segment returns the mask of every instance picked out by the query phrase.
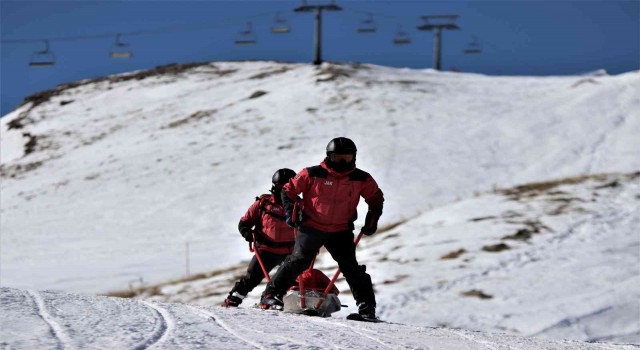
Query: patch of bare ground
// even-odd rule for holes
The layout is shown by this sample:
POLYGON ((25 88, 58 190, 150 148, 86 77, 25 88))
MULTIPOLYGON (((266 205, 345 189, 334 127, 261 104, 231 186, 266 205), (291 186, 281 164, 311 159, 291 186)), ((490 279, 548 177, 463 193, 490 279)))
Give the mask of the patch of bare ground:
POLYGON ((203 119, 208 118, 216 113, 217 111, 215 108, 210 110, 205 110, 197 111, 186 117, 170 123, 162 128, 164 129, 171 128, 175 128, 194 122, 196 122, 203 119))
POLYGON ((379 226, 376 232, 376 234, 384 233, 389 231, 401 225, 406 223, 412 219, 413 218, 406 218, 408 219, 404 219, 394 222, 379 226))
POLYGON ((502 251, 511 249, 511 247, 506 244, 502 243, 498 243, 500 244, 490 245, 484 246, 482 249, 483 251, 495 253, 493 252, 500 252, 502 251))
POLYGON ((528 241, 533 235, 541 233, 543 230, 549 232, 553 232, 553 230, 538 220, 527 220, 519 224, 525 225, 525 227, 519 229, 513 234, 502 237, 503 240, 515 240, 528 241))
POLYGON ((572 83, 571 88, 575 88, 581 85, 586 84, 598 84, 598 83, 595 79, 591 78, 585 78, 577 81, 573 84, 572 83))
POLYGON ((315 83, 334 81, 341 78, 350 78, 353 72, 345 66, 333 65, 328 65, 324 67, 319 68, 318 72, 316 74, 317 78, 315 83))
MULTIPOLYGON (((502 194, 513 200, 518 200, 536 197, 542 195, 556 196, 569 194, 564 191, 557 190, 551 191, 557 187, 565 185, 573 185, 583 183, 589 181, 593 181, 605 183, 594 188, 597 189, 614 188, 621 185, 619 179, 633 180, 640 176, 640 172, 627 173, 629 174, 611 173, 595 174, 570 177, 541 182, 536 182, 522 185, 507 189, 497 189, 495 192, 502 194)), ((566 197, 564 198, 555 198, 550 200, 559 202, 578 201, 582 199, 566 197)))
POLYGON ((399 276, 395 276, 393 279, 385 280, 382 282, 380 283, 388 285, 389 284, 394 284, 402 281, 410 277, 409 275, 397 275, 399 276))
POLYGON ((383 236, 382 240, 385 240, 394 238, 399 237, 399 233, 394 233, 392 234, 388 234, 383 236))
POLYGON ((479 217, 470 219, 469 221, 475 222, 494 219, 498 218, 495 216, 487 216, 485 217, 479 217))
POLYGON ((439 259, 444 260, 449 260, 458 258, 458 257, 466 252, 466 250, 462 248, 444 255, 439 259))
POLYGON ((249 99, 253 99, 261 97, 269 93, 267 92, 262 90, 258 90, 254 92, 249 96, 249 99))
POLYGON ((25 173, 36 169, 42 166, 43 162, 41 161, 32 162, 23 164, 11 164, 13 165, 1 164, 0 167, 0 178, 17 178, 21 175, 25 173))
POLYGON ((564 185, 570 185, 582 183, 591 179, 602 181, 606 180, 606 175, 589 175, 585 176, 580 176, 541 182, 536 182, 518 186, 508 189, 498 190, 498 192, 510 197, 515 200, 519 200, 523 198, 528 198, 535 197, 559 186, 564 185))
POLYGON ((289 67, 284 66, 279 68, 260 73, 249 77, 249 79, 255 80, 259 79, 263 79, 274 75, 281 74, 285 73, 292 69, 289 67))
POLYGON ((476 297, 482 299, 491 299, 494 297, 491 295, 487 294, 480 290, 473 289, 473 290, 466 291, 461 293, 462 296, 469 297, 476 297))

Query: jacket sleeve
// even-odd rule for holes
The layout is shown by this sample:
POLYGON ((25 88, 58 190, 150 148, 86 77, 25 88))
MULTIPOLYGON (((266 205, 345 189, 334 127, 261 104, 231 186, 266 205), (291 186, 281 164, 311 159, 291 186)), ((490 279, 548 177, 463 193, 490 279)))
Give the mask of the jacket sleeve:
POLYGON ((251 233, 254 226, 259 226, 261 220, 259 206, 259 200, 256 200, 249 208, 245 214, 241 218, 238 225, 238 229, 240 233, 243 237, 247 234, 251 233))
POLYGON ((384 195, 373 178, 369 176, 365 183, 364 189, 361 194, 368 206, 368 210, 365 218, 365 222, 362 230, 368 234, 372 234, 376 232, 379 218, 382 214, 383 210, 384 195))
POLYGON ((296 202, 302 199, 297 196, 301 193, 304 193, 307 189, 309 185, 309 178, 307 169, 305 168, 297 174, 294 178, 290 179, 288 183, 284 185, 280 193, 285 212, 287 216, 292 214, 293 207, 296 202))

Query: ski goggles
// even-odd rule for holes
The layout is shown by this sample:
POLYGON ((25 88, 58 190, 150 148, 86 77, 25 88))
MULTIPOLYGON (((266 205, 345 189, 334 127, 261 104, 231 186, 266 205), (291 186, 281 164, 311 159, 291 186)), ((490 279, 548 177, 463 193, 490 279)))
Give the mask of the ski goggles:
POLYGON ((353 154, 340 154, 332 153, 330 157, 330 159, 334 162, 339 162, 341 161, 350 162, 353 160, 354 156, 353 154))

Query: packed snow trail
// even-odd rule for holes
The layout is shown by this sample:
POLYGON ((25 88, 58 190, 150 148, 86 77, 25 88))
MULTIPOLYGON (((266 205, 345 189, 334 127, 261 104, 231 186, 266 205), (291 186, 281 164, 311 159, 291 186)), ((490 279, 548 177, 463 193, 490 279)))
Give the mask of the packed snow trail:
POLYGON ((319 318, 253 309, 208 307, 132 300, 119 298, 79 295, 50 291, 38 292, 7 288, 0 288, 0 347, 4 349, 72 349, 76 348, 159 349, 318 349, 476 349, 480 347, 488 349, 632 349, 637 347, 626 345, 603 344, 572 341, 559 341, 466 331, 458 329, 435 328, 379 323, 364 323, 335 318, 319 318))

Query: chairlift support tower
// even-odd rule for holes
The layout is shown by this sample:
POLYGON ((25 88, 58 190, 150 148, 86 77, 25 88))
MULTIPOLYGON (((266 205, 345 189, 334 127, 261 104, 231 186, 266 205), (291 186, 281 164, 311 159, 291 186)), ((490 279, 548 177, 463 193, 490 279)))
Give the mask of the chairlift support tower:
POLYGON ((322 15, 323 11, 340 11, 343 9, 332 2, 332 3, 324 5, 307 5, 305 0, 303 1, 303 5, 295 9, 294 8, 294 12, 315 12, 315 21, 314 60, 313 65, 320 65, 322 62, 321 46, 322 44, 322 15))
POLYGON ((454 23, 458 16, 459 15, 434 15, 430 16, 423 16, 421 17, 426 23, 417 27, 418 30, 427 31, 435 31, 434 52, 433 60, 434 62, 434 69, 440 71, 441 69, 441 52, 442 30, 459 30, 460 28, 454 23), (429 21, 434 21, 438 23, 435 23, 429 21))

